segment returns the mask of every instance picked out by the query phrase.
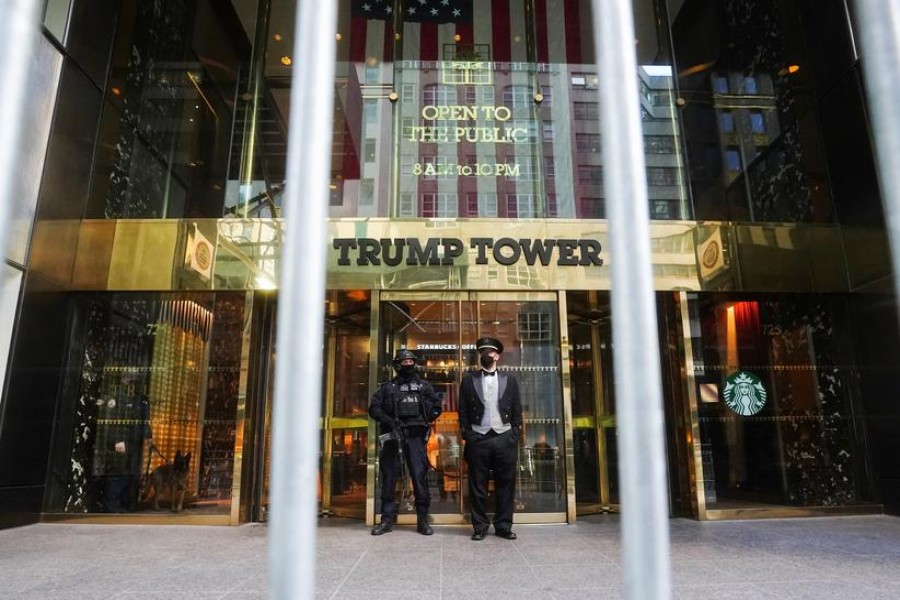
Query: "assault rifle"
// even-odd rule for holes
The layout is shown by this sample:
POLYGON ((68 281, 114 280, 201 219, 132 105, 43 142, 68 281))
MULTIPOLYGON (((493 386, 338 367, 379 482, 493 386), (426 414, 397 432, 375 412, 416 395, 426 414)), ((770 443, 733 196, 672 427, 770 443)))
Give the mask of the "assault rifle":
POLYGON ((395 419, 392 431, 381 434, 377 438, 380 444, 384 444, 390 441, 395 441, 397 446, 397 453, 399 464, 401 485, 403 491, 400 498, 403 499, 407 496, 407 487, 411 484, 411 480, 405 459, 404 446, 406 442, 406 425, 395 419))

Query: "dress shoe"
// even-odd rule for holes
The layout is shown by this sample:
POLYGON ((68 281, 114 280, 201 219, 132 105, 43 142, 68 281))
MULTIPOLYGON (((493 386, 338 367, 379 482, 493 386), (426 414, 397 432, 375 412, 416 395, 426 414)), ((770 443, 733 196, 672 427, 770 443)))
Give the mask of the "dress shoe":
POLYGON ((500 537, 507 540, 513 540, 517 539, 517 535, 510 530, 502 529, 495 532, 496 536, 500 537))
POLYGON ((470 538, 474 541, 481 541, 485 539, 486 532, 482 530, 475 530, 470 538))
POLYGON ((392 531, 394 525, 393 521, 388 520, 384 520, 374 526, 371 531, 371 535, 378 536, 392 531))
POLYGON ((418 533, 424 535, 429 536, 434 534, 432 527, 425 521, 418 521, 416 529, 418 533))

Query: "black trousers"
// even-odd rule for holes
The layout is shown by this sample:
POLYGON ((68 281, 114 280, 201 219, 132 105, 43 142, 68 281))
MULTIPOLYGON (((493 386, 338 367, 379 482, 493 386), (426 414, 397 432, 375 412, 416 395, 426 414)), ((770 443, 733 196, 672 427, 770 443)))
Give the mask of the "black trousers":
POLYGON ((513 519, 517 456, 517 448, 511 430, 499 435, 493 432, 480 436, 466 443, 464 455, 468 465, 468 485, 473 529, 477 531, 486 531, 491 523, 488 519, 486 506, 488 481, 492 471, 495 484, 496 498, 496 508, 493 522, 495 531, 512 529, 513 519))
MULTIPOLYGON (((409 435, 404 444, 404 458, 407 465, 412 482, 415 499, 415 507, 417 515, 422 518, 428 514, 430 503, 430 495, 427 482, 428 463, 425 437, 409 435)), ((381 517, 395 519, 399 511, 399 506, 395 499, 395 487, 401 471, 398 455, 398 441, 392 440, 384 443, 380 456, 381 496, 381 517)))

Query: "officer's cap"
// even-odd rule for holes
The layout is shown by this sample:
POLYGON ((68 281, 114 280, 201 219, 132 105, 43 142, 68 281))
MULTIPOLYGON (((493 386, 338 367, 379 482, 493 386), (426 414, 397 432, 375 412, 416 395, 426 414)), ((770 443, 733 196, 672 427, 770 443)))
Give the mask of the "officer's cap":
POLYGON ((491 349, 496 350, 499 354, 503 354, 503 344, 497 339, 489 337, 481 337, 476 342, 476 349, 480 352, 491 349))
POLYGON ((403 360, 410 359, 417 362, 417 355, 410 350, 406 349, 399 349, 395 354, 393 361, 394 365, 399 365, 403 360))

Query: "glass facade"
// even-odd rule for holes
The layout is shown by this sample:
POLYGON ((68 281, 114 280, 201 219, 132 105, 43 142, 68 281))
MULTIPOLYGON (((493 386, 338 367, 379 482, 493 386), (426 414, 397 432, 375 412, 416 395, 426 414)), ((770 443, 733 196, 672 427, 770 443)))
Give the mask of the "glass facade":
MULTIPOLYGON (((47 516, 121 513, 148 519, 183 494, 172 518, 223 524, 267 519, 276 335, 303 335, 279 330, 276 315, 282 242, 291 225, 282 219, 293 72, 308 66, 292 55, 295 3, 284 0, 179 0, 165 3, 61 0, 47 3, 35 89, 55 88, 30 106, 31 137, 23 151, 22 173, 41 185, 25 186, 8 263, 13 288, 22 282, 18 316, 10 329, 9 381, 0 433, 0 458, 25 443, 29 457, 0 476, 0 505, 22 503, 47 516), (29 499, 6 499, 4 490, 28 488, 29 499)), ((525 398, 525 432, 517 472, 517 520, 558 523, 620 507, 607 216, 596 51, 588 0, 349 1, 340 3, 335 43, 337 66, 333 94, 325 340, 322 344, 322 447, 318 496, 323 513, 376 520, 379 510, 377 428, 366 415, 370 394, 391 375, 390 358, 399 347, 417 351, 422 372, 438 389, 445 406, 428 444, 433 513, 440 523, 464 523, 469 505, 454 401, 463 373, 477 367, 472 343, 480 335, 499 337, 507 347, 501 366, 518 376, 525 398)), ((898 509, 899 450, 890 432, 900 413, 882 392, 898 376, 896 310, 852 22, 842 2, 824 8, 799 0, 634 0, 636 67, 633 83, 639 90, 658 318, 671 513, 702 519, 898 509)))
POLYGON ((703 448, 704 482, 708 507, 765 505, 836 506, 872 501, 871 487, 864 474, 866 447, 858 432, 859 406, 853 389, 856 377, 843 298, 815 295, 791 296, 764 294, 751 296, 717 295, 697 299, 694 316, 699 336, 694 343, 694 366, 699 392, 699 422, 703 448))
POLYGON ((57 418, 54 476, 48 490, 49 512, 139 512, 159 506, 160 499, 174 510, 173 495, 180 492, 186 507, 209 514, 230 513, 241 380, 244 298, 239 294, 212 294, 184 296, 153 293, 86 296, 73 299, 71 306, 78 344, 71 347, 66 385, 77 402, 67 404, 57 418), (189 458, 176 488, 168 468, 178 453, 189 458))

